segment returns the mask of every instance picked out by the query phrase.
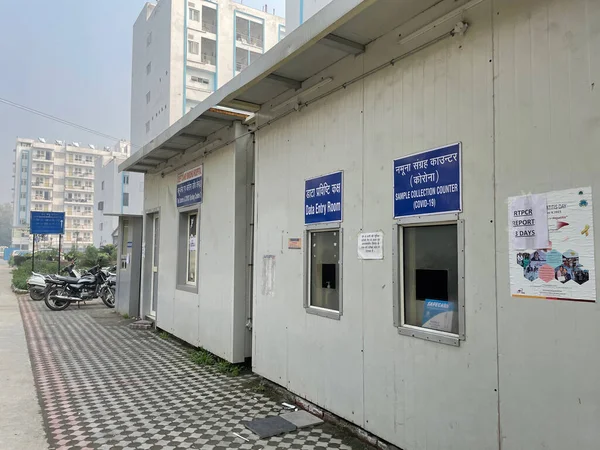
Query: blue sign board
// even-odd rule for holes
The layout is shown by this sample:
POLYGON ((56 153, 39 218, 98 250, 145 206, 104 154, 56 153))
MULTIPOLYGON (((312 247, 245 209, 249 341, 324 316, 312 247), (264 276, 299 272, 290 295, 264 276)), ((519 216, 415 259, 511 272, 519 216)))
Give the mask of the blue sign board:
POLYGON ((30 224, 30 234, 64 234, 65 216, 65 212, 47 212, 31 211, 30 224))
POLYGON ((430 150, 394 160, 394 218, 417 215, 436 214, 458 212, 462 210, 461 180, 461 142, 447 146, 430 150))
POLYGON ((186 171, 178 175, 177 184, 176 202, 178 208, 193 205, 202 202, 203 190, 202 176, 203 170, 203 166, 200 166, 186 171))
POLYGON ((311 224, 333 222, 342 222, 342 205, 343 175, 341 171, 311 179, 305 181, 305 224, 311 224))

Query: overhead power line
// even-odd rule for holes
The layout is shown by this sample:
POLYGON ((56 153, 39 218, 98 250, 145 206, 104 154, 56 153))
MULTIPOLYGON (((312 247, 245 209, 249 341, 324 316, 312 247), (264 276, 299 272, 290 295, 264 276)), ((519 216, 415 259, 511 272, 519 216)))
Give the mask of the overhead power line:
MULTIPOLYGON (((116 141, 120 141, 122 139, 78 124, 77 124, 47 113, 37 110, 15 102, 0 97, 0 103, 17 108, 62 124, 76 128, 101 137, 112 140, 116 141)), ((134 147, 138 147, 137 145, 131 144, 134 147)))

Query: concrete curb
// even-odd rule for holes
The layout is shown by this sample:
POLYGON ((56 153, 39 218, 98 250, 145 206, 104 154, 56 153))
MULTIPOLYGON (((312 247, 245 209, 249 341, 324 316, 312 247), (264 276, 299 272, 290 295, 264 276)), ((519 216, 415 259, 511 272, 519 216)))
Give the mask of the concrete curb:
POLYGON ((29 292, 28 290, 18 289, 13 285, 11 285, 11 288, 14 293, 18 295, 23 295, 28 293, 29 292))
POLYGON ((289 391, 283 387, 261 377, 261 380, 273 390, 290 402, 303 409, 320 418, 324 421, 332 424, 340 428, 368 444, 378 449, 385 450, 403 450, 398 447, 385 441, 370 433, 358 426, 332 413, 321 408, 289 391))

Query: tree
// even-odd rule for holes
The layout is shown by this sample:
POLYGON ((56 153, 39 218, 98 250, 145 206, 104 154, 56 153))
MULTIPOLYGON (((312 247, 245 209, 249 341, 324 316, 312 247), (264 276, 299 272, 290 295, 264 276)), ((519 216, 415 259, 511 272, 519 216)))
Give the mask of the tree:
POLYGON ((10 203, 0 204, 0 246, 10 246, 12 238, 12 208, 10 203))

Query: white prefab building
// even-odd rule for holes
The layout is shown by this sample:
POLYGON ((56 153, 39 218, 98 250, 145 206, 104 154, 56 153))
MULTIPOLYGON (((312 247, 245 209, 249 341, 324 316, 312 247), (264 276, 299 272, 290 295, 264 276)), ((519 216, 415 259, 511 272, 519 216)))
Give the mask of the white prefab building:
POLYGON ((285 36, 284 19, 268 12, 254 9, 232 0, 160 0, 155 3, 146 3, 133 28, 132 90, 131 99, 131 141, 137 149, 151 140, 226 82, 253 62, 285 36))
POLYGON ((600 390, 593 374, 600 369, 595 353, 600 349, 595 252, 600 246, 594 225, 600 218, 591 198, 600 190, 597 174, 600 100, 595 87, 600 76, 600 3, 586 0, 406 0, 334 0, 265 55, 120 166, 121 170, 146 172, 145 251, 142 308, 155 313, 158 326, 232 361, 239 361, 250 339, 253 371, 403 450, 528 450, 597 449, 600 438, 600 390), (257 114, 250 119, 221 109, 242 105, 257 114))

